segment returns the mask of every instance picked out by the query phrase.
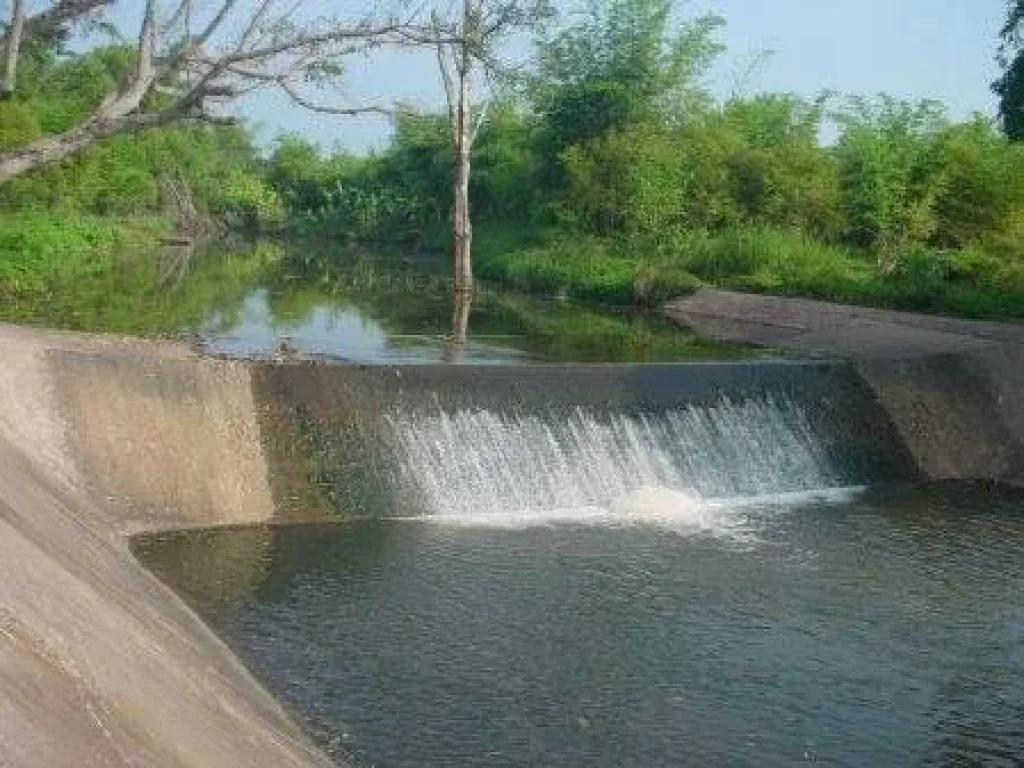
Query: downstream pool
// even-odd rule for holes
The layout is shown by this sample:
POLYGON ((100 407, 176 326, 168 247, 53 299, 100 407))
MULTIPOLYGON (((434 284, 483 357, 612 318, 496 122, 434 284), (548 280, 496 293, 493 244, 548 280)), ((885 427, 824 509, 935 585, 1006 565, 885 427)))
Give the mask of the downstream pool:
POLYGON ((844 766, 1018 766, 1024 763, 1024 496, 980 488, 942 487, 797 497, 709 510, 679 503, 650 520, 634 510, 566 524, 543 515, 510 521, 504 517, 368 519, 332 526, 242 529, 161 534, 135 540, 137 554, 191 603, 341 761, 382 768, 474 766, 789 766, 801 763, 844 766))

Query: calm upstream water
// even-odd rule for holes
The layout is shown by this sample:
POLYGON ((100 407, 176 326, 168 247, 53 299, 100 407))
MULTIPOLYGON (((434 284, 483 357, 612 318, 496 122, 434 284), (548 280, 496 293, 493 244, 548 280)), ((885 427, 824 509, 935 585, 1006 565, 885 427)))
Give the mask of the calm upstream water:
POLYGON ((638 312, 629 307, 593 307, 554 297, 530 296, 483 283, 464 309, 468 343, 451 345, 455 311, 448 259, 426 254, 404 257, 341 246, 320 246, 284 240, 253 243, 224 243, 194 252, 173 248, 126 258, 114 271, 84 278, 73 287, 29 301, 0 303, 0 319, 77 330, 123 332, 135 335, 188 338, 210 352, 232 356, 264 358, 286 355, 356 363, 442 363, 513 364, 526 361, 635 362, 749 358, 779 356, 734 345, 711 342, 653 312, 638 312))
POLYGON ((655 518, 642 514, 650 498, 608 516, 565 522, 543 511, 517 519, 428 515, 413 520, 359 520, 336 526, 208 531, 158 535, 136 542, 139 555, 193 605, 310 727, 334 757, 361 766, 788 766, 796 764, 851 766, 1020 766, 1024 761, 1024 497, 979 488, 836 491, 713 507, 662 494, 655 518))
MULTIPOLYGON (((512 364, 528 361, 637 362, 765 357, 771 353, 706 340, 655 312, 637 312, 627 308, 595 308, 552 297, 529 296, 492 285, 480 284, 471 301, 463 305, 467 343, 451 345, 455 313, 449 258, 427 255, 406 258, 344 248, 322 250, 306 245, 284 242, 262 247, 277 256, 264 268, 250 272, 237 290, 193 290, 207 303, 201 321, 182 324, 179 329, 195 333, 208 350, 233 356, 257 357, 276 356, 284 348, 295 354, 362 364, 439 363, 512 364)), ((214 255, 198 267, 193 279, 201 289, 204 269, 212 270, 208 283, 225 284, 223 261, 214 255)), ((179 293, 188 298, 188 285, 179 293)))
POLYGON ((705 340, 660 315, 613 308, 601 310, 558 299, 543 299, 482 286, 468 310, 468 337, 465 345, 451 345, 453 301, 448 281, 430 279, 413 267, 384 260, 376 261, 374 281, 350 290, 333 286, 284 283, 254 286, 246 298, 226 311, 214 308, 197 330, 206 350, 238 357, 278 356, 283 346, 298 355, 359 364, 400 364, 445 363, 484 365, 536 362, 654 362, 768 357, 779 354, 705 340))

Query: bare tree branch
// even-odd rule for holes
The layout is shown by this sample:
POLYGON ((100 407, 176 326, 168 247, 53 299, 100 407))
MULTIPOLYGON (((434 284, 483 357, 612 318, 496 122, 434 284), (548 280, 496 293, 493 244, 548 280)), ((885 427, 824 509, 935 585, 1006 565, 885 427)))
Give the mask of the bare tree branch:
MULTIPOLYGON (((51 6, 37 14, 26 19, 22 35, 22 43, 46 35, 51 34, 89 15, 99 9, 113 5, 116 0, 57 0, 51 6)), ((11 30, 7 28, 0 39, 6 48, 7 42, 7 37, 11 30)))
POLYGON ((221 26, 231 13, 234 8, 238 4, 239 0, 224 0, 221 7, 205 28, 194 41, 189 41, 189 47, 194 47, 198 49, 202 49, 221 26))
POLYGON ((184 21, 186 26, 186 34, 189 34, 189 19, 191 15, 192 7, 192 0, 180 0, 177 6, 166 21, 161 28, 162 35, 169 35, 178 25, 184 21))
MULTIPOLYGON (((243 50, 250 41, 266 18, 275 0, 263 0, 252 17, 249 24, 242 34, 236 47, 236 51, 243 50)), ((300 4, 296 3, 288 14, 291 15, 300 4)))
POLYGON ((349 116, 368 114, 375 114, 389 116, 395 111, 374 105, 359 107, 337 107, 319 104, 309 100, 296 91, 289 83, 287 79, 281 78, 277 83, 278 87, 296 104, 314 112, 336 115, 349 116))
MULTIPOLYGON (((294 103, 310 110, 334 115, 393 114, 381 105, 345 106, 318 103, 295 85, 302 79, 326 82, 341 75, 344 57, 385 46, 448 45, 456 43, 455 26, 424 23, 419 10, 406 10, 404 16, 382 17, 369 15, 357 21, 341 22, 325 20, 304 24, 296 21, 301 8, 311 6, 314 0, 216 0, 199 33, 192 35, 193 0, 175 0, 167 20, 160 17, 158 0, 146 0, 133 68, 123 82, 103 99, 90 116, 69 131, 0 153, 0 182, 64 157, 104 137, 183 120, 212 120, 207 106, 233 100, 264 86, 280 90, 294 103), (148 94, 159 94, 161 98, 147 103, 148 94)), ((112 4, 112 0, 51 0, 48 9, 25 21, 25 29, 59 28, 112 4)), ((470 55, 463 46, 463 59, 470 55)))

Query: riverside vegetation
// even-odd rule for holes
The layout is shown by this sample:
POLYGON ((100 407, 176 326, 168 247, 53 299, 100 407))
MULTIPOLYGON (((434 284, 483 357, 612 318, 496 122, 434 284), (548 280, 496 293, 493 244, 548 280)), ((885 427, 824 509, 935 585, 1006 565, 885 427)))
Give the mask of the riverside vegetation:
MULTIPOLYGON (((975 317, 1024 318, 1024 144, 1012 140, 1010 110, 1002 123, 984 117, 952 122, 940 103, 823 95, 813 100, 769 92, 715 100, 703 84, 722 48, 716 40, 723 21, 706 16, 678 24, 669 0, 611 0, 593 5, 587 15, 539 39, 527 74, 500 80, 474 146, 470 192, 478 277, 520 290, 604 304, 653 306, 704 284, 975 317)), ((282 136, 266 151, 257 146, 247 125, 177 124, 106 138, 65 159, 0 184, 0 311, 5 317, 79 325, 96 303, 125 316, 120 324, 142 332, 169 332, 179 318, 167 317, 167 290, 197 294, 176 304, 184 314, 199 313, 204 290, 230 292, 237 278, 283 258, 271 248, 193 268, 211 272, 191 289, 188 278, 169 281, 155 242, 170 232, 162 186, 168 176, 187 185, 200 209, 244 231, 398 250, 414 258, 451 247, 453 155, 449 115, 399 110, 389 146, 374 154, 326 153, 297 136, 282 136)), ((16 91, 0 104, 0 152, 60 132, 82 120, 131 68, 134 49, 116 42, 77 53, 56 38, 37 43, 22 57, 16 91)), ((303 248, 302 274, 332 274, 336 248, 322 248, 313 259, 303 248)), ((1019 39, 1020 13, 1012 8, 1004 56, 1019 39)))

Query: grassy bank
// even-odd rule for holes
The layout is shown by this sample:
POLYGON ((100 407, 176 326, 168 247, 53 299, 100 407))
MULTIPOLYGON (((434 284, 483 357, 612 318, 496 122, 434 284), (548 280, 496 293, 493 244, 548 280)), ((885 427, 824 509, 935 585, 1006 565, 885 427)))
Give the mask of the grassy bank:
POLYGON ((80 281, 105 275, 114 270, 125 252, 141 248, 155 249, 161 236, 169 230, 169 224, 158 217, 118 219, 87 215, 26 212, 0 214, 0 298, 7 309, 53 297, 59 289, 73 286, 80 281))
POLYGON ((196 326, 216 307, 227 315, 237 310, 257 274, 280 255, 272 248, 218 248, 216 252, 187 254, 180 248, 163 248, 159 241, 171 230, 170 222, 158 217, 103 217, 77 214, 29 212, 0 214, 0 320, 40 324, 74 330, 111 331, 163 336, 196 326))
POLYGON ((918 245, 895 249, 883 259, 852 248, 822 243, 798 233, 763 228, 732 229, 717 234, 677 231, 644 240, 553 237, 541 245, 535 242, 516 247, 506 232, 481 232, 478 263, 481 277, 525 291, 565 296, 602 303, 656 305, 667 299, 692 292, 701 282, 725 288, 822 299, 851 304, 948 314, 974 318, 1024 319, 1024 261, 1010 256, 998 257, 978 250, 942 251, 918 245))
POLYGON ((501 284, 522 292, 566 297, 588 302, 618 305, 656 306, 671 298, 690 293, 701 283, 692 273, 674 261, 643 254, 632 255, 627 243, 582 236, 575 238, 562 236, 540 237, 525 241, 509 230, 485 230, 477 238, 477 271, 483 279, 501 284))

